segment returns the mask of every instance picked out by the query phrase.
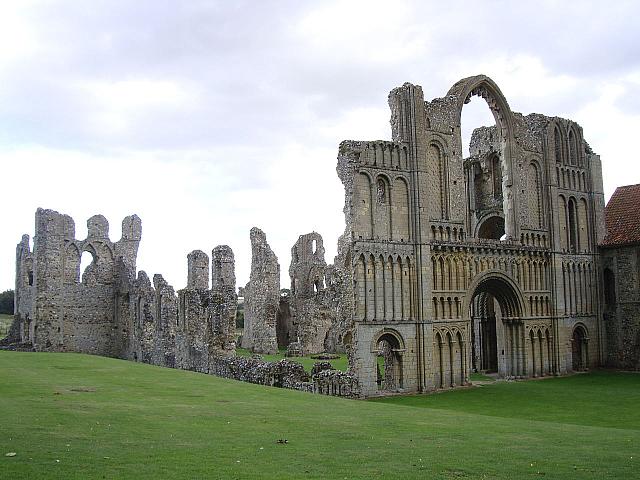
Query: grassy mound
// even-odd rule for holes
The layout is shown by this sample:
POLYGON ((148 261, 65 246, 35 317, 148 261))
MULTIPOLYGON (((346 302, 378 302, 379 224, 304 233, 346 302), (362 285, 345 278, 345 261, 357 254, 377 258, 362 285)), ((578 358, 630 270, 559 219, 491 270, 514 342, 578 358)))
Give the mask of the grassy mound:
POLYGON ((640 374, 598 373, 549 380, 512 383, 496 382, 482 387, 428 396, 400 397, 369 402, 339 399, 236 382, 205 375, 86 355, 0 352, 0 470, 2 478, 221 478, 541 478, 637 478, 640 470, 640 374))

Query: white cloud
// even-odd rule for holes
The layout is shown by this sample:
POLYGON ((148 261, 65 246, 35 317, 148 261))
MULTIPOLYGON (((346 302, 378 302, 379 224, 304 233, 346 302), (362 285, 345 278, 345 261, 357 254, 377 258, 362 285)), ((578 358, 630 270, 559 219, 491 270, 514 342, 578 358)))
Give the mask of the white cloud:
MULTIPOLYGON (((150 274, 161 273, 178 289, 186 282, 186 254, 195 248, 209 252, 216 244, 228 244, 235 250, 239 285, 248 280, 250 256, 249 228, 261 226, 279 258, 286 287, 290 248, 300 234, 315 230, 324 236, 329 262, 343 227, 343 191, 334 169, 340 140, 390 138, 387 92, 406 81, 422 84, 426 99, 443 96, 457 79, 484 72, 498 83, 514 111, 566 116, 580 122, 591 145, 602 156, 607 194, 615 184, 640 182, 630 143, 639 129, 640 56, 636 22, 640 7, 632 2, 602 3, 545 2, 533 4, 496 2, 333 2, 309 5, 296 1, 254 3, 194 2, 163 4, 152 0, 79 3, 60 1, 3 2, 0 11, 0 149, 4 188, 6 226, 0 239, 0 289, 12 287, 14 272, 14 247, 23 232, 33 234, 33 217, 36 207, 52 208, 74 216, 79 238, 86 234, 85 220, 98 212, 109 218, 113 240, 118 238, 122 217, 137 212, 144 225, 138 265, 150 274)), ((463 110, 463 129, 493 121, 485 104, 474 102, 463 110)))

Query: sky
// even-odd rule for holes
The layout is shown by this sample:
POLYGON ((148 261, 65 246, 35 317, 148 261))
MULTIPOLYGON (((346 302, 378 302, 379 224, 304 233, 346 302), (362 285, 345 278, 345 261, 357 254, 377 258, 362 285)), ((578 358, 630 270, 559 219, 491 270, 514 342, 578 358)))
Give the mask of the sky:
MULTIPOLYGON (((24 232, 33 235, 36 208, 51 208, 75 218, 77 239, 86 238, 86 219, 99 212, 109 220, 111 240, 120 239, 122 218, 135 212, 143 221, 137 267, 151 275, 159 272, 178 290, 186 285, 186 255, 195 248, 209 253, 218 244, 229 244, 235 252, 238 286, 248 282, 251 256, 249 230, 260 226, 281 263, 281 287, 289 287, 290 250, 300 234, 316 231, 323 235, 328 263, 336 253, 336 241, 344 228, 343 189, 335 170, 338 145, 343 139, 390 139, 388 91, 406 82, 422 85, 426 100, 443 96, 458 79, 483 73, 495 80, 514 111, 570 118, 583 126, 585 139, 602 159, 606 199, 620 185, 640 183, 640 167, 635 150, 640 124, 640 1, 392 1, 216 1, 120 0, 64 1, 0 0, 0 177, 4 197, 0 243, 0 291, 14 287, 15 247, 24 232)), ((474 127, 494 123, 487 106, 478 98, 463 109, 463 136, 467 138, 474 127)))

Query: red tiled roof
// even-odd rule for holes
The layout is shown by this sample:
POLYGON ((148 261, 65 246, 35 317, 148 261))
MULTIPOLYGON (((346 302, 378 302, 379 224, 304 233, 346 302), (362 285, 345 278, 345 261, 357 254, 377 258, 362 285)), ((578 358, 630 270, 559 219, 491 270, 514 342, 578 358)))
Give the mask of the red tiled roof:
POLYGON ((605 208, 605 221, 607 229, 607 234, 601 246, 613 246, 640 243, 640 184, 618 187, 610 199, 605 208))

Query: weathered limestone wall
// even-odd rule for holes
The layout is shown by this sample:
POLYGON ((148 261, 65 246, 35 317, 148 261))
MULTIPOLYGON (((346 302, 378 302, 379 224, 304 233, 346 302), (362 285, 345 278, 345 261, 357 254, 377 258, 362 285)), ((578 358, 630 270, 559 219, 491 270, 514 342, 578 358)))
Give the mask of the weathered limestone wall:
POLYGON ((315 369, 319 362, 315 365, 311 377, 301 365, 295 362, 285 359, 275 362, 266 362, 258 358, 238 357, 219 357, 212 363, 210 373, 217 376, 251 383, 298 390, 314 393, 351 398, 360 398, 361 395, 357 378, 345 372, 325 368, 315 369))
POLYGON ((38 209, 36 213, 36 229, 33 252, 29 251, 29 236, 24 236, 17 249, 16 284, 16 319, 18 323, 22 341, 32 343, 36 350, 73 351, 111 356, 125 355, 128 334, 124 320, 119 314, 122 301, 117 295, 118 268, 135 270, 135 259, 140 239, 140 219, 136 216, 127 217, 123 222, 122 237, 118 242, 112 243, 108 236, 108 221, 99 214, 87 220, 88 235, 85 240, 76 240, 74 222, 70 217, 51 210, 38 209), (88 252, 94 259, 80 278, 80 261, 82 252, 88 252))
POLYGON ((640 370, 640 245, 628 245, 602 249, 604 312, 604 321, 606 330, 607 352, 607 365, 617 368, 640 370))
POLYGON ((497 85, 483 74, 459 80, 444 97, 425 102, 421 86, 407 84, 390 91, 392 141, 345 141, 340 144, 337 171, 345 189, 345 228, 343 264, 351 276, 344 291, 351 292, 352 305, 344 328, 352 373, 359 378, 364 396, 394 391, 428 391, 467 383, 471 371, 482 369, 510 378, 534 377, 585 369, 604 362, 602 306, 599 300, 599 255, 597 246, 603 237, 603 197, 600 159, 584 140, 581 127, 569 120, 537 114, 525 115, 513 112, 497 85), (472 95, 484 98, 493 114, 497 125, 475 130, 468 159, 462 157, 461 111, 472 95), (479 325, 495 333, 489 344, 477 342, 479 325), (389 368, 382 379, 377 374, 377 357, 383 357, 389 368), (480 353, 472 356, 472 345, 484 346, 480 353), (501 315, 488 313, 494 301, 501 315))
POLYGON ((277 352, 276 320, 280 298, 280 267, 276 256, 267 243, 266 236, 258 227, 251 228, 250 236, 252 248, 252 256, 250 280, 245 289, 245 325, 242 340, 242 347, 257 353, 272 354, 277 352))
POLYGON ((327 271, 327 266, 324 256, 324 249, 322 237, 316 231, 308 234, 301 235, 291 250, 292 259, 289 270, 291 281, 291 290, 290 307, 292 318, 294 339, 300 342, 304 355, 325 352, 325 341, 328 331, 335 320, 334 311, 332 307, 332 292, 328 284, 327 271))
POLYGON ((345 305, 345 299, 351 297, 351 293, 345 286, 343 269, 335 267, 342 262, 339 254, 336 265, 327 265, 324 256, 323 239, 317 232, 301 235, 292 248, 292 258, 289 270, 291 281, 291 292, 289 298, 281 299, 279 319, 282 323, 277 335, 284 337, 288 335, 289 342, 297 342, 303 355, 325 352, 340 353, 345 352, 342 338, 346 332, 351 313, 349 305, 345 305), (290 323, 285 323, 285 318, 290 319, 290 323))
MULTIPOLYGON (((36 214, 36 233, 32 253, 28 236, 24 235, 16 250, 16 313, 9 337, 2 342, 38 350, 83 352, 122 358, 163 366, 208 373, 249 382, 354 398, 359 395, 357 378, 341 373, 318 372, 311 379, 300 364, 287 361, 272 363, 253 358, 236 358, 235 328, 237 304, 234 254, 230 247, 223 245, 214 247, 211 258, 211 287, 209 283, 209 257, 202 251, 193 251, 187 257, 188 286, 177 293, 160 274, 154 275, 152 283, 144 270, 135 274, 136 256, 141 234, 141 223, 136 215, 124 219, 122 239, 114 244, 108 237, 108 223, 104 217, 97 215, 88 220, 88 238, 82 242, 74 238, 74 224, 71 218, 53 211, 39 209, 36 214), (92 255, 93 261, 80 278, 80 257, 84 250, 92 255)), ((254 249, 252 276, 253 300, 254 350, 267 353, 275 350, 275 318, 279 297, 279 266, 261 231, 254 229, 251 236, 254 249)))

